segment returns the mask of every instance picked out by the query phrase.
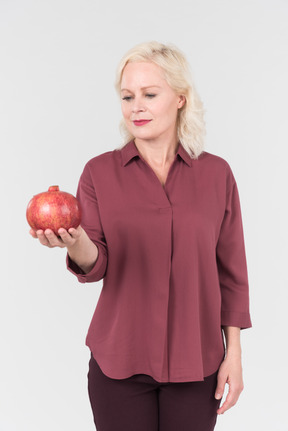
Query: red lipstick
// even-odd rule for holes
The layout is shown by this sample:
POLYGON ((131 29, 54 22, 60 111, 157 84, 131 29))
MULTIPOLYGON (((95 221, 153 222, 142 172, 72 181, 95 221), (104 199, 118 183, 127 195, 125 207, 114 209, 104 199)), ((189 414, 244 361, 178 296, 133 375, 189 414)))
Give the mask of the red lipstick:
POLYGON ((135 126, 142 126, 150 122, 152 120, 134 120, 133 122, 135 126))

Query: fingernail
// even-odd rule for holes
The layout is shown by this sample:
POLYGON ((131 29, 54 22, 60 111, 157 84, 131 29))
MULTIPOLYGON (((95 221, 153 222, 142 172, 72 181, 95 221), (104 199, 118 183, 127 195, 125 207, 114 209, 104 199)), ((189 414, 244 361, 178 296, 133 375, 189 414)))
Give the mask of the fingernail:
POLYGON ((215 399, 219 399, 217 400, 221 399, 221 394, 217 393, 215 397, 217 398, 215 399))

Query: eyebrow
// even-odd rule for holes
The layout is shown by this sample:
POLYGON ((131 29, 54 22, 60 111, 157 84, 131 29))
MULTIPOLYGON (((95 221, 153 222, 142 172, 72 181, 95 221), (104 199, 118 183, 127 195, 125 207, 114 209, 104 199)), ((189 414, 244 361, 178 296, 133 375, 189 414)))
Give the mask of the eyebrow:
MULTIPOLYGON (((151 85, 149 86, 141 87, 141 90, 144 90, 150 88, 161 88, 160 86, 156 85, 151 85)), ((120 90, 122 91, 120 92, 125 91, 131 91, 131 90, 124 88, 120 90)))

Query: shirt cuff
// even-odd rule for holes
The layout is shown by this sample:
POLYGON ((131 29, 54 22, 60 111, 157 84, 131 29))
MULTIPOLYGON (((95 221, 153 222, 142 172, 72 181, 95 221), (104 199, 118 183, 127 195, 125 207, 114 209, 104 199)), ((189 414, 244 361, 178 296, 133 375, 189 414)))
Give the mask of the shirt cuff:
POLYGON ((230 311, 222 311, 221 314, 221 325, 224 326, 230 326, 239 327, 240 329, 244 329, 252 327, 251 319, 250 316, 249 312, 247 313, 236 312, 230 311))
POLYGON ((101 280, 105 275, 107 263, 107 256, 102 251, 100 247, 98 246, 99 251, 97 259, 92 269, 86 274, 75 262, 71 260, 71 259, 67 252, 66 259, 66 265, 68 270, 74 275, 75 275, 80 283, 95 282, 101 280))

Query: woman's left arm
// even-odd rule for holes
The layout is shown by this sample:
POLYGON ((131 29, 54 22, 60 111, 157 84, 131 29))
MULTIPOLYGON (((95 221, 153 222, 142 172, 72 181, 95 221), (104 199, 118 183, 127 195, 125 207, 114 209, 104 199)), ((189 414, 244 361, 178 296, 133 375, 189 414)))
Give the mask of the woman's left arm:
POLYGON ((218 374, 218 381, 215 396, 216 399, 221 399, 223 396, 226 383, 229 385, 229 391, 225 400, 221 407, 217 411, 218 414, 222 414, 236 404, 237 401, 244 387, 243 384, 240 337, 240 327, 226 326, 223 327, 226 344, 226 356, 219 369, 218 374))

